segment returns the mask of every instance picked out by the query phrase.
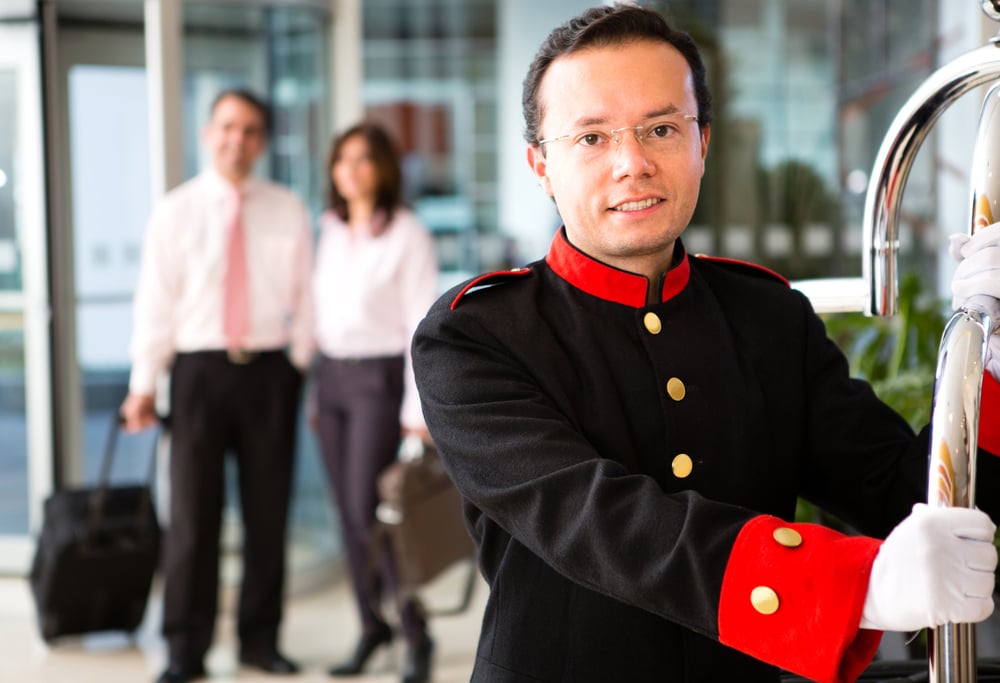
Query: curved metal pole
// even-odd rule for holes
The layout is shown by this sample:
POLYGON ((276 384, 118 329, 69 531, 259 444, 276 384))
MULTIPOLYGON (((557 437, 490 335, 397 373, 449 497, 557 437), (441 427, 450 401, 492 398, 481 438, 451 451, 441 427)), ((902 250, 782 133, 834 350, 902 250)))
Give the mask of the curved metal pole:
MULTIPOLYGON (((993 331, 1000 302, 990 296, 980 295, 974 297, 950 319, 943 334, 939 351, 931 420, 928 489, 928 504, 941 507, 975 507, 976 462, 982 379, 990 335, 993 331)), ((995 222, 994 217, 999 215, 1000 179, 994 169, 995 162, 1000 164, 1000 85, 994 85, 984 99, 971 169, 970 233, 995 222)), ((929 636, 928 649, 929 683, 974 683, 977 677, 975 632, 973 624, 947 624, 933 629, 929 636)))
POLYGON ((903 106, 893 121, 880 147, 869 182, 864 211, 864 252, 863 271, 869 299, 868 314, 887 316, 896 314, 898 305, 898 290, 896 264, 898 245, 897 233, 902 192, 917 151, 934 123, 948 106, 971 89, 991 82, 1000 77, 1000 51, 995 38, 990 44, 962 55, 931 74, 903 106))
MULTIPOLYGON (((939 352, 931 421, 928 490, 928 504, 940 507, 975 507, 976 458, 982 378, 988 342, 994 323, 989 313, 973 305, 955 312, 945 329, 939 352)), ((929 631, 928 653, 929 683, 975 683, 977 679, 974 624, 946 624, 929 631)))

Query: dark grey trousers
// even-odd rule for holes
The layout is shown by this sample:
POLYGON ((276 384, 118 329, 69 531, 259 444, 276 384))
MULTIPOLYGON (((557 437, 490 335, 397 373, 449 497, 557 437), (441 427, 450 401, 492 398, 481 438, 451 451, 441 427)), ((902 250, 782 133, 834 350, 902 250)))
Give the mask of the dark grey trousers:
MULTIPOLYGON (((394 595, 397 586, 396 573, 385 551, 380 577, 369 581, 369 559, 372 547, 372 531, 377 503, 376 481, 380 473, 395 460, 401 434, 400 412, 403 390, 404 358, 397 356, 354 359, 321 358, 317 380, 318 425, 323 457, 336 505, 341 517, 344 541, 363 633, 372 634, 386 623, 377 608, 381 600, 383 587, 394 595)), ((409 600, 399 607, 403 634, 411 646, 421 645, 426 637, 426 624, 422 609, 417 601, 409 600)))

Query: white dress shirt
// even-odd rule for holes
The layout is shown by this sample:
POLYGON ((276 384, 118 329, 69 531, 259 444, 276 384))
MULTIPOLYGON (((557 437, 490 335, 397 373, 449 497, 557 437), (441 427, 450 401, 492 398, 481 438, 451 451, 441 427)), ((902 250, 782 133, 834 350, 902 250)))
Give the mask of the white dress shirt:
MULTIPOLYGON (((225 349, 226 343, 223 331, 223 280, 226 266, 227 210, 234 188, 214 170, 207 170, 168 193, 154 206, 148 226, 139 278, 134 298, 134 326, 130 352, 132 363, 130 392, 151 395, 158 375, 170 366, 175 353, 225 349)), ((300 369, 306 369, 314 352, 312 294, 309 280, 312 263, 312 239, 309 214, 303 202, 287 188, 265 180, 249 179, 243 184, 243 220, 249 278, 250 328, 243 346, 250 351, 287 348, 292 362, 300 369)))
POLYGON ((437 259, 431 235, 411 211, 399 206, 394 212, 392 220, 379 235, 355 235, 347 225, 332 212, 323 213, 313 281, 316 306, 316 342, 321 353, 332 358, 352 358, 403 355, 405 359, 405 382, 400 424, 408 428, 421 428, 424 424, 410 361, 410 345, 415 329, 437 297, 437 259))

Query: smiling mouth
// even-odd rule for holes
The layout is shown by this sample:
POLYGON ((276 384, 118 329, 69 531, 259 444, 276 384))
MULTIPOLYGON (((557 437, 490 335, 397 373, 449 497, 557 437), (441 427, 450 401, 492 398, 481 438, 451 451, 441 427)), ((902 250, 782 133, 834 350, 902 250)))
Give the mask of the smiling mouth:
POLYGON ((622 212, 639 211, 650 207, 663 201, 661 198, 650 198, 644 200, 628 202, 610 208, 610 210, 615 211, 622 212))

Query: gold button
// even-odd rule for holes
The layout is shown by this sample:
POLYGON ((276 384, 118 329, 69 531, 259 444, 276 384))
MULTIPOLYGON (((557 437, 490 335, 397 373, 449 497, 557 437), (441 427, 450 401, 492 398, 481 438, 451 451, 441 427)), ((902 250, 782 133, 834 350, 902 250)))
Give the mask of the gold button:
POLYGON ((682 401, 686 394, 686 389, 684 384, 679 378, 674 377, 667 380, 666 388, 668 395, 675 401, 682 401))
POLYGON ((689 455, 681 453, 674 457, 671 464, 672 472, 676 478, 686 478, 692 472, 693 466, 693 462, 689 455))
POLYGON ((794 548, 802 544, 802 538, 800 534, 792 528, 784 527, 779 527, 773 533, 773 537, 777 543, 785 547, 794 548))
POLYGON ((647 312, 644 316, 643 322, 646 328, 650 333, 655 335, 660 333, 662 327, 660 319, 654 312, 647 312))
POLYGON ((764 615, 770 615, 775 613, 779 607, 779 600, 775 591, 769 587, 765 586, 758 586, 752 590, 750 598, 751 603, 755 610, 764 615))

